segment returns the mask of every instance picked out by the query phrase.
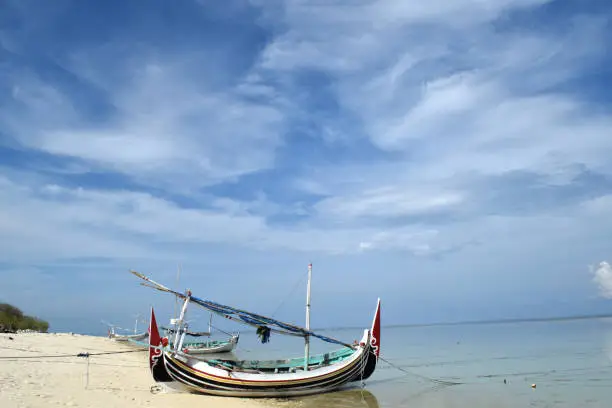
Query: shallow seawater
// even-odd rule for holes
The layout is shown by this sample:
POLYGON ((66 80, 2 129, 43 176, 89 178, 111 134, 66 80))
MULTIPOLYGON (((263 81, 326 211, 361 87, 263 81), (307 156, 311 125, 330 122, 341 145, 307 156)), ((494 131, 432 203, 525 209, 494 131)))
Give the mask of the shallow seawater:
MULTIPOLYGON (((417 327, 383 327, 381 339, 382 357, 393 365, 380 361, 376 371, 362 389, 358 383, 350 389, 327 394, 275 402, 298 407, 413 407, 543 407, 612 407, 612 319, 583 319, 579 320, 417 327), (459 383, 452 386, 438 381, 459 383)), ((272 336, 268 345, 257 344, 255 333, 243 333, 236 355, 241 358, 252 359, 263 357, 281 358, 299 356, 301 352, 301 342, 281 336, 272 336)), ((350 341, 361 336, 361 330, 345 329, 325 331, 327 335, 350 341)), ((313 353, 331 350, 333 346, 313 341, 312 348, 313 353)))

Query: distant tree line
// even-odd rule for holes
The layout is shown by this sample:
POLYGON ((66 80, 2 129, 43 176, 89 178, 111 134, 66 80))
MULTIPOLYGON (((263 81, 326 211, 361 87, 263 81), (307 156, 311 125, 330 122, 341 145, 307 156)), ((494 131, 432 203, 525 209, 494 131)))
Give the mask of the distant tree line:
POLYGON ((14 332, 18 330, 33 330, 39 332, 47 332, 49 327, 48 322, 42 320, 31 316, 26 315, 18 308, 6 303, 0 303, 0 332, 14 332))

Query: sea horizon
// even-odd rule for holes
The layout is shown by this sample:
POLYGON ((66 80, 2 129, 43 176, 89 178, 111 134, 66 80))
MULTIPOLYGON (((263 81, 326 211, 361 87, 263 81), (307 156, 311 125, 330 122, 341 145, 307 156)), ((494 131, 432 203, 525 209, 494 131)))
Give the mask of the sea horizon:
MULTIPOLYGON (((458 321, 448 321, 425 323, 382 324, 381 327, 389 329, 396 328, 414 328, 425 327, 448 326, 488 325, 521 323, 565 321, 612 318, 612 313, 599 313, 597 314, 587 314, 544 317, 508 318, 458 321)), ((91 330, 53 330, 53 319, 50 323, 49 333, 76 333, 85 335, 102 336, 107 332, 108 326, 103 326, 99 329, 91 330)), ((354 330, 358 329, 362 330, 368 328, 366 324, 362 326, 341 326, 319 327, 311 328, 312 331, 337 331, 354 330)), ((237 331, 244 333, 256 332, 256 328, 246 327, 237 331)), ((126 332, 133 332, 133 329, 124 328, 119 330, 126 332)), ((142 325, 139 332, 146 331, 146 325, 142 325)), ((122 325, 116 325, 117 328, 122 325)))

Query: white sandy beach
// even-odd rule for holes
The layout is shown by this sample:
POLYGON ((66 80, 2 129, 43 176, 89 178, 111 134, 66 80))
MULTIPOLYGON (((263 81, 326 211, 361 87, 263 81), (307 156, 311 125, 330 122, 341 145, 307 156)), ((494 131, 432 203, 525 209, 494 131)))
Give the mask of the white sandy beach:
POLYGON ((274 400, 259 400, 215 397, 180 393, 151 393, 151 386, 155 385, 150 374, 145 351, 132 353, 89 356, 89 382, 86 388, 87 359, 76 357, 78 353, 84 352, 95 353, 111 351, 133 350, 130 346, 117 343, 106 338, 73 334, 0 334, 0 407, 7 408, 45 407, 54 406, 93 407, 126 407, 141 406, 170 408, 175 407, 198 406, 232 408, 258 407, 276 405, 274 400), (75 357, 44 358, 39 356, 68 355, 75 357), (17 357, 20 359, 8 359, 8 357, 17 357))

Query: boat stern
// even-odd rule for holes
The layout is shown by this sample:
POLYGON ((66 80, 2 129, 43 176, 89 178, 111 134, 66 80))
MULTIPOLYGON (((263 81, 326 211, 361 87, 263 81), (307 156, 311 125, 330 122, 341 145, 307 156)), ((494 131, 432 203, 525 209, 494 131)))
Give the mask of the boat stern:
POLYGON ((378 358, 380 354, 380 338, 381 334, 380 313, 380 299, 377 300, 377 306, 371 329, 370 345, 372 349, 373 354, 378 358))
POLYGON ((371 329, 364 331, 364 335, 359 345, 364 348, 367 355, 360 378, 362 380, 369 378, 375 370, 380 353, 380 337, 381 333, 380 316, 380 299, 378 299, 377 305, 371 329))
POLYGON ((151 313, 149 329, 149 363, 151 372, 153 377, 156 382, 171 382, 172 380, 165 367, 164 362, 164 353, 163 349, 167 344, 167 338, 162 339, 159 333, 153 308, 151 308, 151 313))

